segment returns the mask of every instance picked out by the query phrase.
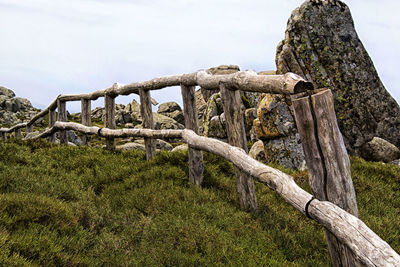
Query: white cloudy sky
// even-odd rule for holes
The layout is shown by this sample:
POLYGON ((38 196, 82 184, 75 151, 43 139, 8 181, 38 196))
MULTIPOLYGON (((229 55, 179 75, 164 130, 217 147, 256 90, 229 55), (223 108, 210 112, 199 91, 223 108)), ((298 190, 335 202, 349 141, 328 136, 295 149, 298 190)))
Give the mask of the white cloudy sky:
MULTIPOLYGON (((302 0, 176 0, 172 1, 146 0, 0 0, 0 85, 13 89, 17 95, 30 99, 34 106, 42 108, 48 105, 58 94, 85 93, 108 87, 115 82, 128 83, 150 79, 159 76, 186 73, 223 64, 237 64, 243 69, 252 69, 258 71, 275 69, 274 61, 276 45, 283 38, 287 20, 292 10, 301 4, 302 0)), ((387 89, 400 103, 400 79, 397 71, 400 60, 399 46, 400 42, 400 1, 392 0, 348 0, 359 36, 370 54, 387 89)), ((180 94, 178 89, 166 89, 152 93, 159 102, 174 100, 180 102, 180 94)), ((130 98, 118 98, 117 102, 126 103, 130 98)), ((78 110, 79 104, 68 106, 73 111, 78 110)))

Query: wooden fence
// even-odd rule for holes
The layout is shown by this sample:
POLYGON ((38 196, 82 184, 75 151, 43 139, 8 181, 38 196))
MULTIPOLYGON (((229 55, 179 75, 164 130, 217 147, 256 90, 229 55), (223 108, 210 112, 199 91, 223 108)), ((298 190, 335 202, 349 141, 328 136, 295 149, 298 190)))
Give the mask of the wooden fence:
POLYGON ((309 218, 321 224, 325 229, 333 266, 400 266, 400 256, 394 250, 359 219, 355 193, 351 177, 349 159, 337 123, 331 91, 327 89, 313 90, 312 85, 297 75, 290 73, 283 75, 257 75, 253 70, 224 75, 212 75, 204 71, 194 73, 157 78, 149 81, 123 85, 115 83, 112 87, 89 94, 71 95, 60 95, 48 107, 26 123, 18 124, 11 128, 0 128, 3 142, 7 139, 7 133, 14 133, 16 138, 22 138, 21 129, 26 127, 26 134, 32 132, 35 121, 47 115, 49 116, 49 127, 35 138, 47 138, 51 142, 56 142, 55 133, 59 132, 60 143, 67 143, 66 130, 74 130, 84 134, 83 142, 90 145, 90 135, 96 135, 106 138, 106 149, 115 150, 115 138, 126 137, 141 137, 145 138, 146 158, 151 159, 156 154, 154 138, 181 138, 189 145, 189 179, 193 184, 201 185, 203 177, 203 158, 202 151, 207 151, 223 157, 235 164, 236 184, 240 206, 244 210, 252 211, 258 208, 254 187, 253 178, 266 185, 280 195, 290 204, 309 218), (295 113, 296 122, 303 146, 309 171, 310 183, 314 196, 300 188, 289 175, 261 163, 248 156, 243 111, 239 90, 254 92, 285 94, 291 96, 295 113), (195 95, 195 86, 200 86, 205 89, 220 89, 226 121, 229 144, 210 138, 199 136, 195 95), (181 85, 186 130, 154 130, 151 104, 157 102, 150 97, 150 91, 177 85, 181 85), (128 95, 133 93, 140 95, 140 104, 143 121, 143 129, 115 129, 115 98, 119 95, 128 95), (95 100, 103 96, 105 100, 105 115, 104 128, 91 126, 91 100, 95 100), (82 124, 67 122, 66 101, 81 101, 82 107, 81 115, 82 124), (59 116, 56 122, 56 108, 59 116))

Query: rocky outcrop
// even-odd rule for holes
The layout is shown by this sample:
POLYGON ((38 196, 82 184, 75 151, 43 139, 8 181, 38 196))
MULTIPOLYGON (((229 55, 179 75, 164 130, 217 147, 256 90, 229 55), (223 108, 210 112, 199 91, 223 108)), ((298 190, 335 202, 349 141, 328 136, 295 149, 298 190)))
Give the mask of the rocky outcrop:
POLYGON ((307 0, 298 8, 294 10, 288 22, 284 41, 280 43, 277 49, 276 63, 278 73, 295 72, 313 83, 316 88, 330 88, 333 93, 339 126, 349 151, 357 153, 361 146, 376 136, 381 137, 399 147, 400 143, 399 133, 400 129, 400 110, 399 106, 386 90, 378 76, 373 63, 355 31, 354 24, 349 8, 342 2, 337 0, 307 0))
POLYGON ((386 163, 391 162, 395 160, 400 159, 400 150, 395 146, 389 142, 383 139, 378 137, 374 137, 373 139, 362 146, 360 150, 360 155, 365 159, 371 161, 382 161, 386 163))
POLYGON ((166 102, 159 105, 157 113, 169 117, 173 119, 179 123, 183 125, 185 124, 184 119, 184 115, 180 106, 175 102, 166 102))
POLYGON ((253 121, 253 125, 256 136, 259 139, 263 142, 264 153, 265 157, 263 161, 275 163, 293 169, 300 169, 304 164, 304 154, 299 135, 296 128, 292 110, 290 100, 281 95, 265 94, 257 110, 257 118, 253 121))
MULTIPOLYGON (((16 97, 14 92, 7 88, 0 86, 0 125, 4 127, 14 125, 18 123, 25 122, 29 121, 33 116, 37 114, 40 110, 33 107, 29 100, 24 98, 16 97)), ((40 119, 35 125, 41 125, 41 120, 40 119)))

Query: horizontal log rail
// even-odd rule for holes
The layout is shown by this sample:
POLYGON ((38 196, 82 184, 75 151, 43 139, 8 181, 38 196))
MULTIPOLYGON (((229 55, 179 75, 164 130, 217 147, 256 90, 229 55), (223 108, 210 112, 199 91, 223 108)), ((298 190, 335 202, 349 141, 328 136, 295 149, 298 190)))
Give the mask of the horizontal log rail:
MULTIPOLYGON (((231 74, 217 75, 213 75, 206 71, 202 70, 193 73, 155 78, 147 81, 128 84, 125 85, 117 83, 106 89, 102 90, 98 90, 92 93, 86 94, 59 95, 49 106, 37 114, 30 120, 26 123, 16 125, 11 128, 0 128, 0 132, 9 133, 17 129, 31 126, 40 118, 44 117, 52 110, 56 110, 58 101, 66 102, 69 101, 95 100, 106 95, 115 97, 121 95, 139 94, 139 90, 142 89, 146 91, 151 90, 158 90, 167 87, 184 85, 185 86, 200 86, 205 89, 211 90, 218 89, 222 82, 226 88, 233 90, 239 90, 252 92, 256 92, 280 94, 290 95, 294 93, 298 93, 313 89, 313 85, 296 74, 288 73, 281 75, 259 75, 253 71, 241 71, 231 74)), ((158 105, 157 101, 151 97, 152 105, 158 105)))
POLYGON ((81 124, 69 122, 61 122, 57 121, 52 128, 33 138, 42 138, 47 137, 56 132, 62 130, 74 130, 86 134, 112 138, 127 137, 168 138, 181 138, 190 146, 200 150, 207 151, 220 156, 230 161, 242 171, 252 176, 257 180, 276 192, 287 202, 303 214, 307 216, 323 226, 334 235, 349 248, 360 261, 367 266, 397 266, 400 262, 400 256, 383 240, 369 228, 361 220, 330 202, 313 199, 313 196, 298 186, 294 181, 293 177, 273 168, 263 164, 252 158, 241 148, 232 146, 228 144, 215 139, 200 136, 188 129, 180 130, 123 129, 117 130, 92 126, 92 127, 85 126, 81 124))

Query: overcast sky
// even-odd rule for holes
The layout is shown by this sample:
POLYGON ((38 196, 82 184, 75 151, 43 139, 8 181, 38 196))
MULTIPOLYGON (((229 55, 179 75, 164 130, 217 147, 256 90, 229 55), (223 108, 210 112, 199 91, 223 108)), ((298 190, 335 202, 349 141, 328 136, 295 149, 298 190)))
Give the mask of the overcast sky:
MULTIPOLYGON (((292 11, 304 1, 296 0, 177 0, 170 1, 148 0, 0 0, 0 85, 12 89, 18 96, 28 98, 36 107, 45 108, 58 94, 86 93, 109 87, 115 82, 128 83, 146 80, 160 76, 187 73, 223 64, 238 64, 242 70, 251 69, 258 71, 275 69, 275 52, 278 42, 283 39, 287 21, 292 11)), ((400 79, 398 71, 400 40, 400 0, 348 0, 358 34, 370 55, 387 90, 400 102, 400 79)), ((162 102, 174 100, 180 103, 180 91, 176 88, 152 92, 153 97, 162 102)), ((127 103, 133 97, 118 97, 117 103, 127 103)), ((68 105, 69 110, 78 111, 80 104, 68 105)), ((92 107, 102 104, 96 102, 92 107)))

